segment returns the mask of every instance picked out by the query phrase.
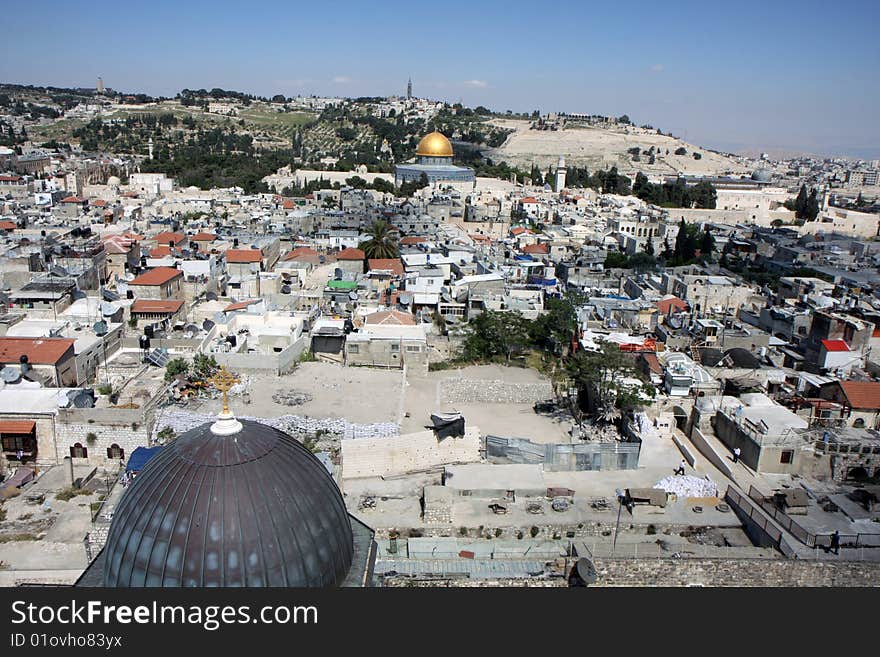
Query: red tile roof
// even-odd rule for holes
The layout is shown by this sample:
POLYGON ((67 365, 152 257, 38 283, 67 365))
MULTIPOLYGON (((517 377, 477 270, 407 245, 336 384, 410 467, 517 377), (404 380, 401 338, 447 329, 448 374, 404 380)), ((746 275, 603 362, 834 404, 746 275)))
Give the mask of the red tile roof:
POLYGON ((194 241, 205 242, 209 242, 217 240, 217 235, 211 233, 205 232, 199 232, 191 238, 194 241))
POLYGON ((521 251, 525 254, 544 255, 548 254, 549 250, 546 244, 533 244, 524 246, 521 251))
POLYGON ((529 196, 522 199, 521 202, 523 204, 537 204, 538 200, 534 197, 529 196))
POLYGON ((169 244, 173 242, 176 245, 186 240, 186 235, 179 232, 166 232, 158 233, 155 237, 156 244, 169 244))
POLYGON ((371 271, 380 271, 385 270, 390 271, 396 275, 402 276, 404 272, 403 262, 398 258, 396 259, 368 259, 368 269, 371 271))
POLYGON ((108 205, 107 201, 102 199, 99 199, 92 202, 91 205, 98 207, 104 207, 108 205))
POLYGON ((299 247, 292 250, 284 256, 283 260, 288 261, 294 260, 311 261, 318 261, 319 257, 319 253, 315 250, 309 247, 299 247))
POLYGON ((838 339, 827 339, 823 340, 820 340, 825 349, 829 352, 849 352, 850 348, 845 341, 838 339))
POLYGON ((224 308, 224 312, 228 312, 240 310, 244 309, 251 305, 258 303, 262 300, 260 299, 251 299, 253 300, 248 300, 236 302, 233 303, 224 308))
POLYGON ((227 263, 258 263, 262 261, 262 251, 258 249, 228 249, 225 253, 227 263))
POLYGON ((179 311, 184 302, 181 300, 160 300, 138 299, 131 305, 131 313, 175 313, 179 311))
POLYGON ((849 404, 853 409, 880 409, 880 382, 867 382, 841 381, 839 384, 844 393, 849 404))
POLYGON ((660 300, 657 304, 659 312, 664 315, 668 315, 672 312, 685 310, 689 306, 686 302, 677 297, 671 297, 669 298, 660 300))
POLYGON ((183 275, 183 271, 170 267, 157 267, 148 271, 129 282, 129 285, 144 286, 155 286, 162 285, 178 277, 183 275))
POLYGON ((337 260, 342 260, 355 261, 359 260, 362 261, 366 258, 364 251, 356 248, 347 248, 336 254, 337 260))
POLYGON ((419 236, 407 236, 400 239, 400 245, 412 245, 426 242, 429 240, 425 237, 419 236))
POLYGON ((70 196, 65 198, 60 201, 62 203, 72 203, 81 204, 87 202, 87 199, 78 197, 74 195, 75 196, 70 196))
POLYGON ((14 222, 8 221, 0 221, 0 230, 14 230, 18 228, 18 227, 14 222))
POLYGON ((369 314, 364 319, 364 324, 371 325, 416 325, 416 319, 414 315, 396 310, 388 310, 369 314))
POLYGON ((532 232, 528 229, 520 226, 521 227, 516 227, 514 228, 510 231, 512 235, 517 236, 523 234, 532 232))
POLYGON ((35 421, 27 420, 2 420, 0 423, 0 434, 28 434, 34 431, 35 427, 35 421))
POLYGON ((158 246, 153 248, 149 252, 150 258, 160 258, 165 257, 171 255, 171 246, 158 246))
POLYGON ((285 210, 291 210, 296 208, 294 201, 289 199, 285 199, 282 203, 282 208, 285 210))
POLYGON ((21 176, 13 175, 0 175, 0 182, 19 182, 22 178, 21 176))
POLYGON ((56 364, 68 351, 72 352, 75 340, 67 338, 39 338, 17 337, 1 337, 0 342, 0 363, 19 364, 21 355, 26 355, 30 364, 56 364))

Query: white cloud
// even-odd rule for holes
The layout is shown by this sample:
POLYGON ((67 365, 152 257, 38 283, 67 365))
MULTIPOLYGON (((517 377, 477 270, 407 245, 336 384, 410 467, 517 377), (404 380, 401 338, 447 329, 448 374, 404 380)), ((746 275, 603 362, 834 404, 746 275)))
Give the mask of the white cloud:
POLYGON ((488 82, 483 80, 473 79, 472 80, 468 80, 464 82, 465 85, 480 88, 484 88, 488 87, 488 82))
POLYGON ((332 82, 340 84, 344 84, 352 82, 352 78, 351 78, 347 76, 337 76, 333 78, 332 77, 332 82))
POLYGON ((651 65, 650 70, 654 72, 661 72, 665 70, 665 66, 662 64, 658 64, 651 65))

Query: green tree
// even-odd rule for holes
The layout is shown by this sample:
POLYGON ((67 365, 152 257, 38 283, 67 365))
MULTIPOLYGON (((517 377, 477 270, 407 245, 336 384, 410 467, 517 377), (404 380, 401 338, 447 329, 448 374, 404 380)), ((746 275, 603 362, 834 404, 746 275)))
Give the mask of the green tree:
POLYGON ((359 245, 368 258, 377 258, 381 259, 394 258, 398 257, 399 253, 399 248, 395 233, 392 232, 390 224, 384 220, 378 220, 373 222, 367 231, 368 239, 359 245))
POLYGON ((566 353, 573 337, 577 335, 578 324, 576 307, 583 301, 582 295, 575 293, 570 293, 563 298, 548 297, 545 303, 545 312, 529 324, 529 337, 536 346, 558 355, 566 353))
POLYGON ((462 348, 462 356, 467 360, 493 359, 499 357, 509 361, 515 351, 523 349, 529 344, 529 322, 518 312, 502 312, 488 311, 481 314, 469 322, 462 348))
POLYGON ((628 355, 620 351, 619 346, 611 342, 601 341, 597 352, 581 350, 568 360, 566 366, 568 373, 578 390, 578 401, 580 408, 595 419, 609 422, 619 417, 621 412, 644 406, 644 397, 654 397, 654 387, 644 383, 634 386, 622 380, 639 378, 634 362, 628 355))
POLYGON ((808 198, 808 193, 805 185, 802 185, 796 198, 794 204, 795 217, 798 219, 806 219, 806 214, 808 198))
POLYGON ((804 215, 804 219, 807 221, 815 221, 818 217, 820 209, 819 204, 817 188, 813 188, 810 193, 808 198, 804 215))
POLYGON ((715 248, 715 240, 711 233, 708 225, 706 225, 702 236, 700 249, 702 257, 710 257, 715 248))
POLYGON ((189 372, 190 364, 185 358, 174 358, 169 361, 166 366, 165 379, 167 381, 172 381, 179 375, 183 374, 184 375, 189 372))
POLYGON ((530 177, 532 181, 532 185, 537 186, 543 186, 544 182, 541 172, 534 163, 531 170, 530 177))

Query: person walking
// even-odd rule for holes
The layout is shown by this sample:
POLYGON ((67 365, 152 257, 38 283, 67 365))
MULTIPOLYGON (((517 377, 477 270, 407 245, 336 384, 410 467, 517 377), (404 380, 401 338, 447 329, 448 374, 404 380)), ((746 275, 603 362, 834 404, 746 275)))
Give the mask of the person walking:
POLYGON ((831 536, 831 540, 829 550, 834 552, 834 554, 839 555, 839 547, 840 543, 839 532, 835 531, 831 536))
POLYGON ((683 458, 680 462, 678 469, 675 470, 675 474, 678 475, 683 475, 685 474, 686 462, 683 458))
POLYGON ((733 451, 733 462, 735 465, 738 461, 741 455, 741 450, 739 447, 735 447, 733 451))

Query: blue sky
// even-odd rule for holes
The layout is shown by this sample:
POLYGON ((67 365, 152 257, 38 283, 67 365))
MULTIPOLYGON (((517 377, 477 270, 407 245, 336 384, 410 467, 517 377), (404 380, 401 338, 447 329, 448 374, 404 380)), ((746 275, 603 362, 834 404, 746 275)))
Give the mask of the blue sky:
POLYGON ((576 111, 629 116, 705 146, 732 150, 768 148, 880 158, 880 87, 878 83, 880 3, 875 0, 839 0, 832 5, 820 1, 658 2, 626 1, 488 2, 385 0, 370 2, 174 2, 155 0, 147 3, 42 1, 38 9, 23 2, 3 8, 3 51, 0 57, 0 80, 8 82, 92 87, 100 74, 111 88, 171 96, 182 88, 227 88, 263 95, 309 93, 357 96, 403 93, 408 76, 412 76, 415 94, 504 110, 576 111))

